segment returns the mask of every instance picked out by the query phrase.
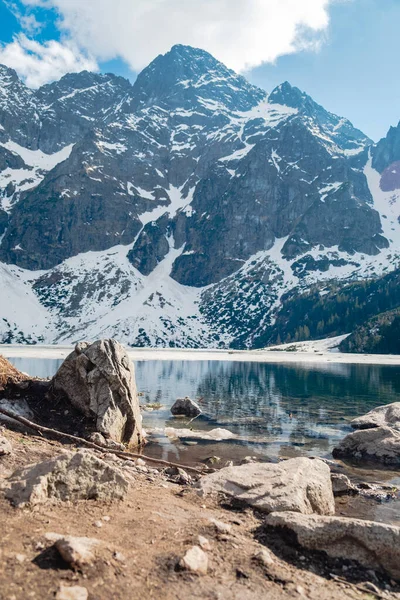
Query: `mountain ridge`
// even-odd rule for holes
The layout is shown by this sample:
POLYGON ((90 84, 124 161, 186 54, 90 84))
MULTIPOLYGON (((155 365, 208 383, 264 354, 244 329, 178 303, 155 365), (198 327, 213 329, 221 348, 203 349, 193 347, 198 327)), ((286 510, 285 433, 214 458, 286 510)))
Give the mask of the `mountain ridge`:
POLYGON ((9 290, 0 294, 4 314, 0 334, 2 340, 67 341, 102 335, 118 337, 128 344, 253 347, 257 339, 273 339, 275 320, 285 294, 294 289, 301 295, 310 285, 363 279, 397 268, 400 252, 397 180, 390 165, 399 160, 396 131, 376 145, 346 119, 332 115, 303 92, 285 82, 268 94, 247 82, 203 50, 178 45, 151 62, 133 84, 119 76, 85 73, 65 75, 61 80, 30 92, 9 73, 5 85, 0 66, 0 242, 1 280, 8 282, 9 290), (28 300, 28 313, 39 316, 35 326, 18 314, 24 295, 28 300), (13 109, 9 86, 14 86, 20 101, 13 109))

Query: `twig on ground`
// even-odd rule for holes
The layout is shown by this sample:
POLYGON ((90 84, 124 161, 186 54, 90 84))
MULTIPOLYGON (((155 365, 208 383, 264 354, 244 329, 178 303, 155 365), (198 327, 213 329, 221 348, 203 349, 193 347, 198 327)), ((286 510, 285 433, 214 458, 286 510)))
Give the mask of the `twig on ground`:
POLYGON ((340 577, 333 574, 330 574, 331 578, 338 582, 346 585, 356 590, 360 591, 364 593, 369 594, 374 596, 380 600, 386 600, 387 596, 380 593, 381 592, 375 591, 373 590, 358 584, 351 583, 348 581, 340 577))
POLYGON ((9 418, 14 420, 39 433, 40 435, 47 434, 68 439, 76 443, 82 444, 94 449, 99 450, 105 453, 113 454, 124 460, 129 460, 133 458, 140 458, 144 460, 169 467, 179 468, 202 475, 204 472, 197 468, 167 461, 147 456, 143 454, 124 451, 124 452, 112 449, 95 443, 80 437, 76 436, 43 426, 37 424, 23 417, 3 408, 0 408, 0 413, 9 418))

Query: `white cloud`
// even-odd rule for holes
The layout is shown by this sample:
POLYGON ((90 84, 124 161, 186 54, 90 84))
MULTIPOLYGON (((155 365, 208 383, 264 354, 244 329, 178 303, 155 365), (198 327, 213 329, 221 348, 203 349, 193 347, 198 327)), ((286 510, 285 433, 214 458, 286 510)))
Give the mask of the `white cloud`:
POLYGON ((56 9, 60 17, 58 25, 62 32, 80 48, 101 61, 121 56, 133 70, 138 71, 148 64, 157 54, 167 52, 172 45, 179 43, 200 47, 207 50, 230 67, 238 71, 244 71, 266 62, 273 62, 277 57, 306 48, 316 48, 329 23, 328 7, 334 0, 22 0, 27 7, 41 6, 56 9))
POLYGON ((15 37, 12 43, 0 46, 0 63, 4 64, 15 69, 29 87, 35 88, 48 82, 59 78, 68 72, 78 72, 84 70, 98 70, 97 62, 80 51, 73 42, 63 43, 52 40, 41 44, 21 34, 15 37))

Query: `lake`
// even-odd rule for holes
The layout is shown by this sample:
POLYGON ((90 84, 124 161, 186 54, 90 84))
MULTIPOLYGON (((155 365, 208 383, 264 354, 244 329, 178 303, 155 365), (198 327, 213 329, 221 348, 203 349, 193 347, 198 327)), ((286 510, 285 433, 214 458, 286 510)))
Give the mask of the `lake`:
MULTIPOLYGON (((350 420, 356 416, 364 414, 376 406, 397 401, 400 394, 400 366, 304 362, 284 364, 214 360, 144 360, 135 362, 137 385, 143 410, 144 427, 152 433, 144 451, 150 456, 188 464, 211 461, 214 466, 223 466, 229 459, 239 463, 246 455, 272 461, 297 456, 316 456, 331 459, 331 451, 338 441, 351 431, 350 420), (208 431, 215 428, 227 429, 236 435, 236 439, 223 442, 168 438, 164 433, 165 427, 183 428, 208 431), (174 418, 169 410, 176 398, 189 396, 200 404, 204 415, 194 420, 174 418), (160 409, 150 410, 155 403, 162 404, 160 409)), ((387 502, 369 501, 358 497, 344 499, 337 509, 339 513, 400 524, 400 498, 387 502)), ((379 482, 400 487, 400 472, 346 464, 341 469, 355 481, 379 482)), ((10 361, 20 370, 39 377, 51 377, 62 363, 62 359, 10 357, 10 361)))

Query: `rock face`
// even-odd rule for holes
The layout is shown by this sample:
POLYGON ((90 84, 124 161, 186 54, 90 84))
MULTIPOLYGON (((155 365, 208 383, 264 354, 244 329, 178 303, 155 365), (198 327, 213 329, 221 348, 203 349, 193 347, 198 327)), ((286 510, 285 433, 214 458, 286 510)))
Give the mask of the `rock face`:
POLYGON ((266 520, 266 525, 271 527, 288 530, 295 534, 298 542, 302 547, 313 550, 322 550, 331 556, 356 560, 366 567, 383 571, 396 579, 400 579, 400 528, 379 523, 348 518, 298 514, 293 512, 276 512, 269 515, 266 520))
POLYGON ((351 458, 359 460, 370 460, 393 466, 400 465, 400 431, 386 426, 378 427, 375 426, 370 429, 360 429, 346 436, 337 447, 335 447, 332 453, 335 458, 351 458))
POLYGON ((372 410, 365 415, 356 418, 351 421, 351 426, 355 429, 367 429, 385 426, 400 430, 400 401, 386 405, 380 406, 372 410))
POLYGON ((53 459, 28 466, 15 472, 6 482, 5 495, 14 505, 18 506, 43 504, 51 500, 72 501, 87 499, 95 499, 107 501, 122 499, 127 493, 129 485, 119 469, 109 465, 88 451, 80 451, 74 454, 68 452, 53 459))
POLYGON ((74 407, 81 411, 86 416, 95 420, 96 429, 101 433, 112 440, 134 446, 142 442, 141 418, 136 387, 134 367, 125 350, 119 343, 113 340, 99 340, 92 344, 84 342, 77 345, 75 349, 65 360, 57 372, 52 381, 54 391, 65 395, 74 407))
POLYGON ((305 458, 295 458, 276 464, 269 464, 252 463, 240 466, 224 468, 212 474, 204 476, 199 482, 200 493, 204 495, 221 492, 230 496, 237 500, 267 513, 278 511, 294 511, 306 514, 318 513, 324 515, 334 515, 335 509, 329 467, 322 461, 305 458))
POLYGON ((188 397, 184 397, 186 398, 177 399, 171 408, 171 413, 174 415, 181 415, 189 417, 195 417, 201 414, 201 410, 197 403, 196 403, 188 397))

